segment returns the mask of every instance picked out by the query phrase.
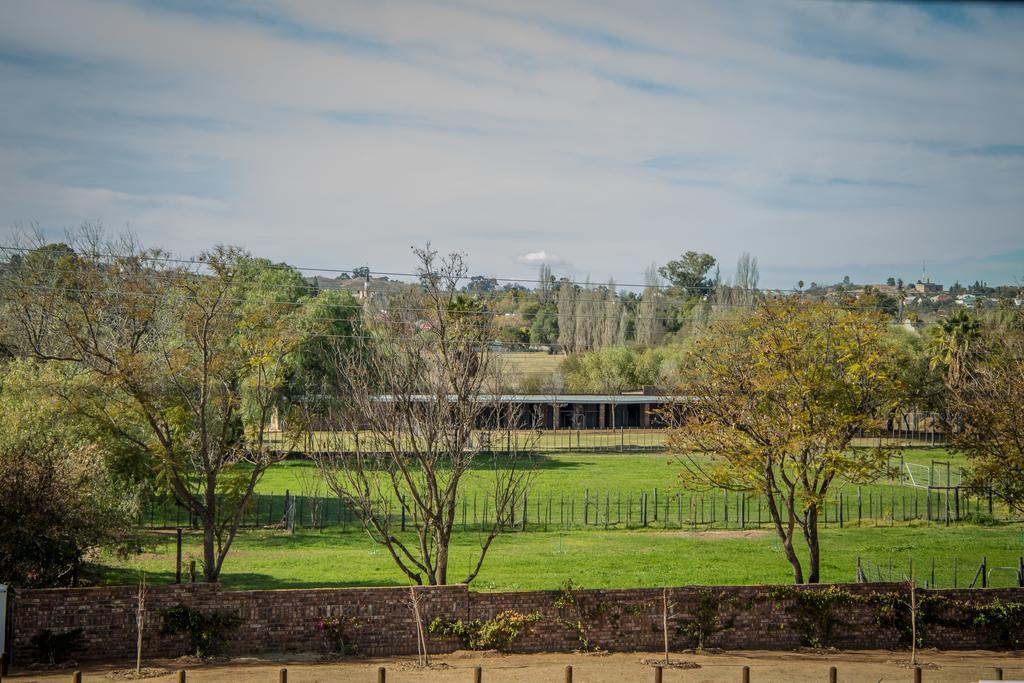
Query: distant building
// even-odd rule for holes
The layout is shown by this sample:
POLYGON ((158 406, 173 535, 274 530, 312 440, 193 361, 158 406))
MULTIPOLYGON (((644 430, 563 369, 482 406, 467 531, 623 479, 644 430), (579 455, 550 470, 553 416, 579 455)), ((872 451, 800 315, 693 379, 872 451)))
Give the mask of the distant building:
POLYGON ((914 286, 915 290, 921 293, 935 293, 943 291, 943 286, 940 284, 932 283, 927 280, 923 282, 919 280, 914 286))

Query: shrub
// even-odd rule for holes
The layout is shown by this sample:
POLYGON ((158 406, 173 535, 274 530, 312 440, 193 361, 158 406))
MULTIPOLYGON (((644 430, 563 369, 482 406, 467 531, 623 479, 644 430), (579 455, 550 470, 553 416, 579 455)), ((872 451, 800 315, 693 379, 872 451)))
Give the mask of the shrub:
POLYGON ((354 654, 359 650, 347 632, 348 628, 358 627, 359 621, 354 617, 327 616, 318 618, 316 626, 323 636, 324 648, 328 653, 344 655, 354 654))
POLYGON ((202 658, 219 652, 225 637, 231 632, 237 629, 241 622, 237 615, 221 611, 214 611, 206 613, 196 611, 182 604, 161 611, 163 619, 162 634, 169 635, 185 634, 189 636, 190 648, 196 656, 202 658))
POLYGON ((449 621, 439 617, 434 619, 429 626, 430 633, 434 635, 459 637, 465 647, 471 650, 486 650, 493 649, 504 652, 509 651, 519 635, 520 629, 541 619, 541 615, 536 612, 525 614, 512 610, 506 610, 483 622, 479 620, 465 621, 461 620, 449 621))
POLYGON ((30 638, 30 642, 36 651, 38 660, 52 666, 67 661, 72 651, 76 649, 81 642, 83 630, 78 628, 73 630, 61 633, 55 633, 49 629, 45 629, 30 638))

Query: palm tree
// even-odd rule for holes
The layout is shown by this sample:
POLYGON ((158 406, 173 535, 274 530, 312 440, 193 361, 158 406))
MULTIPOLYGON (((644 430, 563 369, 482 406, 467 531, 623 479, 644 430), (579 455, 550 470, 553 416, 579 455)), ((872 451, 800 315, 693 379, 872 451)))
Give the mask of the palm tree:
POLYGON ((966 363, 972 351, 972 344, 980 338, 980 323, 965 311, 958 311, 939 323, 932 331, 931 349, 932 353, 931 367, 945 366, 947 370, 946 380, 949 387, 954 389, 960 385, 966 363))

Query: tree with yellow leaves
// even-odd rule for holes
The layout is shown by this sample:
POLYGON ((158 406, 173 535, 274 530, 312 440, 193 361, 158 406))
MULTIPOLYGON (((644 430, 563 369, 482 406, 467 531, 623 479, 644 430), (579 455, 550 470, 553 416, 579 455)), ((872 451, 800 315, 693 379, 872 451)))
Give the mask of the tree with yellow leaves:
POLYGON ((854 437, 882 422, 898 400, 898 352, 888 335, 888 325, 879 314, 832 302, 806 302, 796 297, 762 301, 753 309, 714 321, 681 363, 680 402, 676 405, 669 443, 683 467, 682 477, 691 485, 756 493, 765 497, 771 519, 797 583, 817 583, 820 578, 819 517, 828 493, 842 481, 867 482, 884 472, 891 447, 851 448, 854 437), (808 553, 806 574, 793 542, 802 534, 808 553))

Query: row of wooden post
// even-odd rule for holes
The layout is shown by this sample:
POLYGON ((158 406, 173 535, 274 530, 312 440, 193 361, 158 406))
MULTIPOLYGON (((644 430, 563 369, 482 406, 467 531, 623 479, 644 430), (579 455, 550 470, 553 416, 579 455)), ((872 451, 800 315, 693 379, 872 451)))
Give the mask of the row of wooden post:
MULTIPOLYGON (((655 683, 663 683, 663 665, 655 665, 654 678, 655 683)), ((743 666, 741 673, 742 683, 750 683, 750 666, 743 666)), ((922 667, 914 666, 913 673, 914 683, 922 683, 922 667)), ((570 664, 565 667, 565 683, 573 683, 573 668, 570 664)), ((378 667, 377 683, 386 683, 386 667, 378 667)), ((829 683, 837 683, 838 679, 837 667, 831 666, 829 672, 829 683)), ((482 683, 482 667, 477 665, 474 669, 474 683, 482 683)), ((279 683, 288 683, 288 670, 282 667, 279 671, 279 683)), ((186 670, 178 670, 177 683, 187 683, 186 670)), ((72 683, 82 683, 82 671, 75 671, 72 675, 72 683)), ((1003 680, 1003 668, 995 667, 995 680, 1003 680)))

